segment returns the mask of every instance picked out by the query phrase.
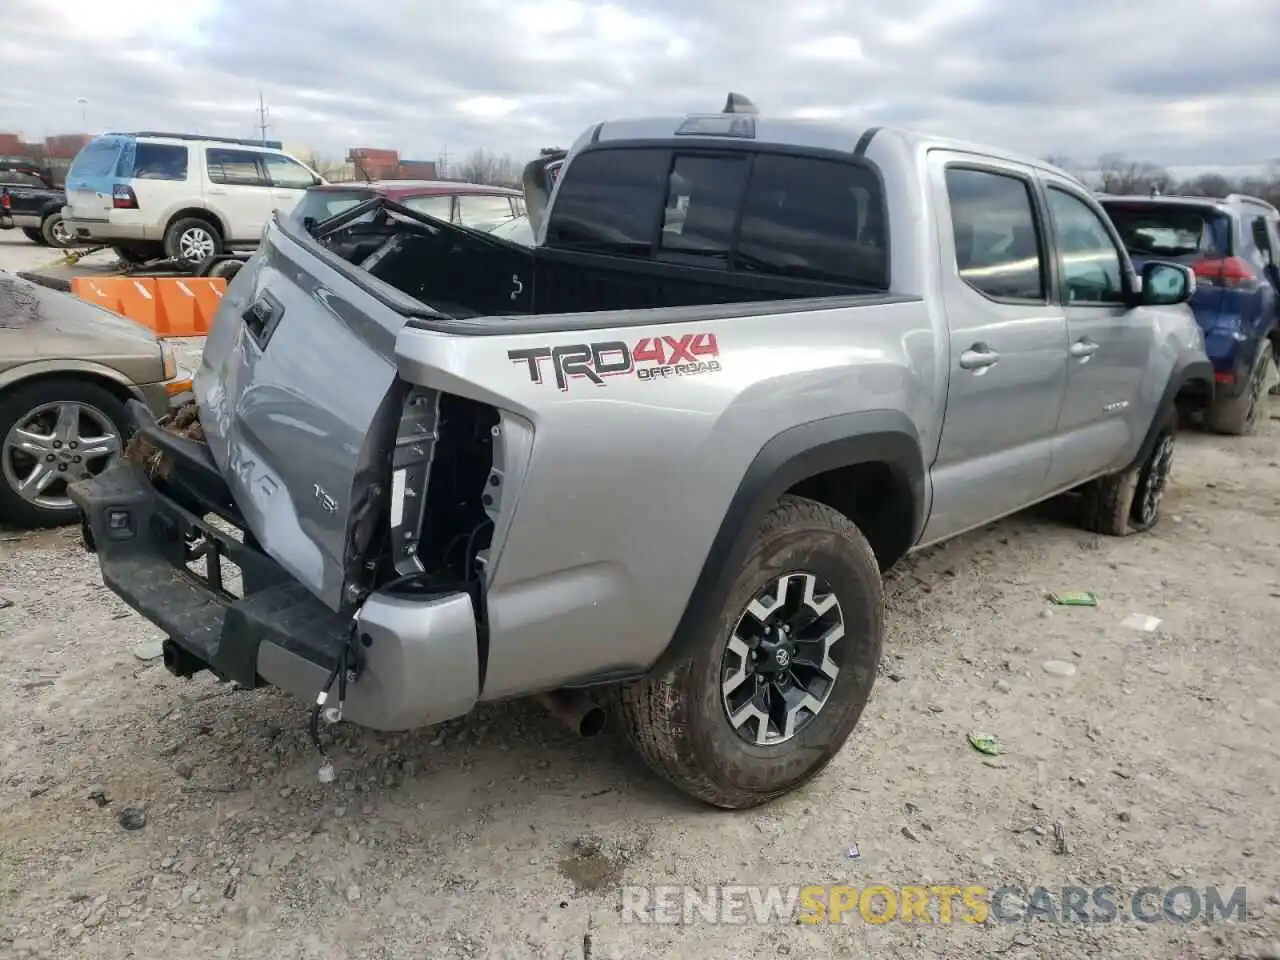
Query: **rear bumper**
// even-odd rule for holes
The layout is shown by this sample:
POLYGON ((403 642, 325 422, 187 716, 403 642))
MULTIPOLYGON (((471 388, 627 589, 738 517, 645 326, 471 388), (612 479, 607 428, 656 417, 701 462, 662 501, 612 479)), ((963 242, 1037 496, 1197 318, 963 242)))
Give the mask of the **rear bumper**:
POLYGON ((415 594, 373 593, 354 614, 333 612, 293 579, 247 535, 205 446, 158 433, 139 403, 129 405, 146 436, 172 456, 173 467, 165 479, 153 483, 139 466, 125 463, 74 487, 70 495, 82 512, 86 547, 97 554, 105 585, 166 634, 165 661, 170 670, 185 677, 204 669, 247 688, 270 684, 310 701, 324 685, 355 628, 358 675, 348 686, 344 718, 380 730, 407 730, 436 723, 470 711, 479 692, 478 640, 473 602, 467 593, 415 594), (202 547, 204 573, 190 569, 202 547))
POLYGON ((40 215, 36 214, 13 214, 0 217, 0 229, 25 228, 40 228, 42 221, 40 215))
POLYGON ((97 220, 79 219, 69 216, 69 208, 63 207, 64 222, 67 228, 77 240, 86 240, 107 243, 146 241, 152 239, 148 234, 155 232, 144 225, 116 223, 108 220, 97 220))

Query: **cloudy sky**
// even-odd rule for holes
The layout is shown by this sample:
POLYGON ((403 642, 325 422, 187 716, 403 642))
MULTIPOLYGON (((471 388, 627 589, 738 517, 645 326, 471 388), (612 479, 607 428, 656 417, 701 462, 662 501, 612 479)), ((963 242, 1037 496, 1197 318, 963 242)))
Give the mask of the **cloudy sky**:
POLYGON ((730 89, 749 95, 764 112, 843 120, 855 125, 900 124, 1042 154, 1065 154, 1087 162, 1109 150, 1175 167, 1258 166, 1280 156, 1280 0, 797 0, 0 0, 4 13, 0 41, 0 128, 32 137, 81 129, 82 105, 90 129, 182 129, 240 137, 254 134, 259 89, 270 107, 271 136, 336 156, 352 145, 396 147, 407 158, 433 159, 446 149, 455 158, 478 146, 520 157, 549 144, 565 145, 594 120, 617 115, 718 110, 730 89))

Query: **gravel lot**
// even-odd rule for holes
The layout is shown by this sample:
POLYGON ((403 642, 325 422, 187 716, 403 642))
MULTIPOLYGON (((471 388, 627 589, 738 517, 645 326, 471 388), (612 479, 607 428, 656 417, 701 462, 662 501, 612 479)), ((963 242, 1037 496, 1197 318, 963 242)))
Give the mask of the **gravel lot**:
MULTIPOLYGON (((0 690, 0 956, 56 958, 549 958, 980 958, 1222 958, 1280 956, 1280 617, 1280 480, 1280 420, 1246 440, 1184 434, 1164 520, 1153 534, 1115 541, 1077 531, 1051 506, 1001 522, 901 564, 889 581, 888 658, 861 726, 827 772, 802 791, 759 810, 731 815, 693 805, 654 779, 610 737, 580 742, 528 702, 491 707, 439 728, 396 737, 340 728, 336 782, 322 785, 305 731, 307 706, 274 693, 234 691, 204 678, 182 683, 132 651, 156 632, 108 592, 74 531, 0 533, 0 690), (889 884, 1116 886, 1122 904, 1140 886, 1248 887, 1244 922, 893 924, 643 925, 622 922, 620 884, 889 884), (1094 591, 1097 608, 1053 607, 1048 592, 1094 591), (965 740, 974 729, 999 735, 1002 755, 986 758, 965 740), (1134 613, 1162 620, 1151 633, 1123 624, 1134 613), (121 827, 127 807, 146 813, 141 830, 121 827)), ((0 269, 27 269, 49 259, 47 251, 0 236, 0 269)))

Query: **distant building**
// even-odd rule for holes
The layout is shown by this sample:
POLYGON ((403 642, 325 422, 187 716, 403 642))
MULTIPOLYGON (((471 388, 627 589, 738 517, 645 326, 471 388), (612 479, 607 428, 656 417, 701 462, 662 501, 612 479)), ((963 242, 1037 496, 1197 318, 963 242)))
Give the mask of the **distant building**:
POLYGON ((0 156, 28 159, 48 169, 56 183, 62 183, 70 165, 82 147, 93 138, 88 134, 67 134, 48 137, 41 141, 25 141, 18 133, 0 132, 0 156))
POLYGON ((397 151, 383 148, 354 147, 349 149, 347 159, 354 171, 356 179, 437 179, 437 166, 434 161, 412 160, 402 160, 397 151))

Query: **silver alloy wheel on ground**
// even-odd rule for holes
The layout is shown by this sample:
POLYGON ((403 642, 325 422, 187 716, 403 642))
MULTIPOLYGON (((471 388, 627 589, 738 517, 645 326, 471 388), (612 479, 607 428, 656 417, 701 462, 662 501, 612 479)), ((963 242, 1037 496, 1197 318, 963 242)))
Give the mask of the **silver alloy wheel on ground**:
POLYGON ((43 403, 18 419, 8 432, 0 449, 0 464, 5 482, 22 498, 42 509, 61 510, 73 506, 65 490, 68 484, 100 473, 117 460, 124 447, 114 424, 101 410, 89 404, 76 401, 43 403))
POLYGON ((216 253, 216 246, 214 237, 210 229, 201 227, 192 226, 183 231, 180 235, 178 241, 179 256, 188 263, 199 263, 216 253))
POLYGON ((63 246, 70 244, 73 238, 64 220, 58 219, 51 229, 51 233, 54 240, 58 245, 63 246))
POLYGON ((771 746, 787 742, 817 717, 829 699, 840 671, 838 655, 833 657, 833 646, 844 636, 845 624, 840 604, 828 582, 807 572, 792 572, 780 576, 757 593, 739 619, 730 638, 722 663, 722 702, 729 722, 742 738, 757 746, 771 746))

